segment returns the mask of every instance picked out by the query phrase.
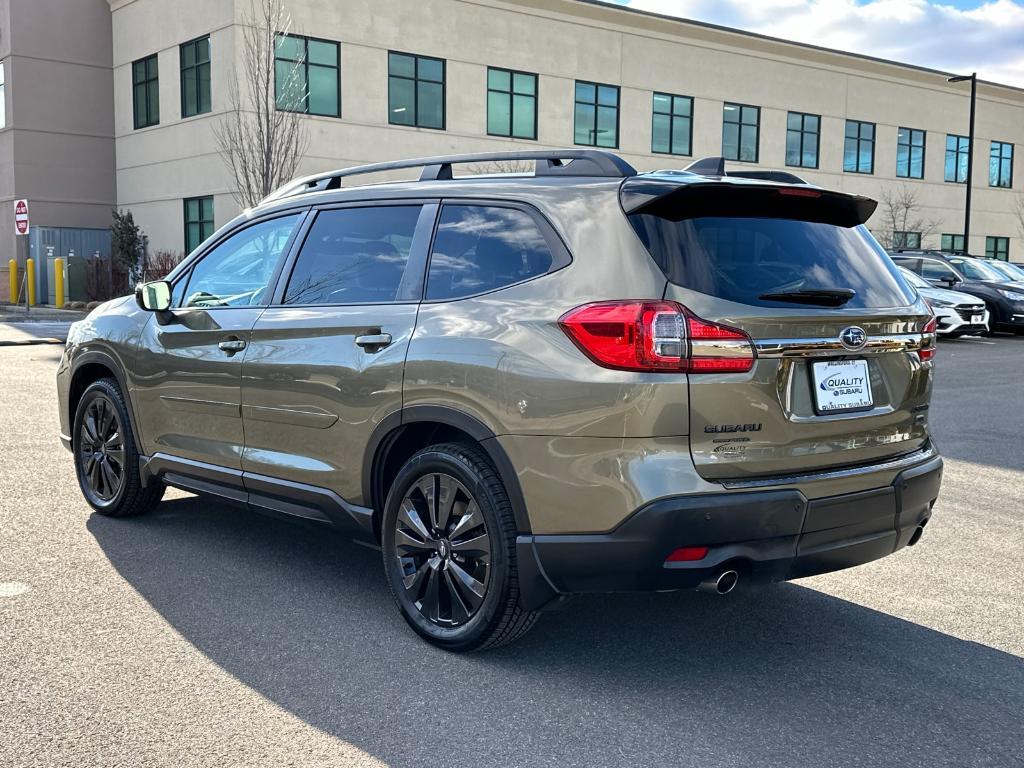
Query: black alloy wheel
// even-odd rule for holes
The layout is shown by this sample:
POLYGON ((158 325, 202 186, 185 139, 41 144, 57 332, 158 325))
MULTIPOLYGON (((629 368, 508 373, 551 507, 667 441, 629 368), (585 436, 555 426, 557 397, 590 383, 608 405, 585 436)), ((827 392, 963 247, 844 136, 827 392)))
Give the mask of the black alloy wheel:
POLYGON ((489 581, 491 557, 490 540, 482 513, 475 499, 462 483, 449 474, 433 473, 421 477, 405 494, 401 501, 395 527, 395 555, 403 576, 403 587, 409 600, 427 620, 440 627, 455 627, 466 623, 479 609, 485 597, 489 581))

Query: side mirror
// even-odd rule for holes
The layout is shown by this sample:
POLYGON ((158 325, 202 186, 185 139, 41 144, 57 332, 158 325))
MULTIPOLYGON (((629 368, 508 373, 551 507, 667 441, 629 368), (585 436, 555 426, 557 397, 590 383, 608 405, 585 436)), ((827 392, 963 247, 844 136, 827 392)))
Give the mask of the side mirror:
POLYGON ((142 309, 154 312, 165 312, 170 309, 172 292, 171 284, 167 281, 155 281, 141 284, 136 287, 136 301, 142 309))
POLYGON ((944 279, 944 282, 951 288, 963 281, 958 276, 954 275, 950 275, 944 279))

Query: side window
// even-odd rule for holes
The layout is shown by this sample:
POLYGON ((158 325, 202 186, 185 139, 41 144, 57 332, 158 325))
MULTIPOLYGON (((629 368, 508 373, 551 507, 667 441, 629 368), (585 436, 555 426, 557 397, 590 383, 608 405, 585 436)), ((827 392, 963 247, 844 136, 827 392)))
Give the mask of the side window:
POLYGON ((933 280, 945 280, 954 276, 954 272, 946 265, 940 262, 929 260, 922 260, 922 274, 926 279, 933 280))
POLYGON ((182 307, 215 307, 261 305, 269 300, 268 289, 270 281, 301 215, 295 214, 257 223, 232 235, 217 245, 193 267, 181 303, 182 307))
POLYGON ((395 301, 408 263, 414 235, 421 209, 419 205, 388 206, 349 208, 320 211, 297 257, 283 300, 284 304, 326 304, 389 303, 395 301))
POLYGON ((464 205, 444 205, 440 219, 431 255, 426 295, 426 300, 449 300, 495 290, 548 272, 552 266, 553 256, 546 240, 532 216, 520 209, 494 206, 464 205))

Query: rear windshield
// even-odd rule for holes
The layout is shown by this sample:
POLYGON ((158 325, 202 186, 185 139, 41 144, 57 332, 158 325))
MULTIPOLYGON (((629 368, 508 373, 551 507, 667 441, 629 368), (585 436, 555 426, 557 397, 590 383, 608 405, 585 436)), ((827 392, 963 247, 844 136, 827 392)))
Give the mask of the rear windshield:
POLYGON ((855 294, 843 308, 877 308, 907 306, 916 300, 910 288, 898 275, 895 266, 863 225, 854 228, 788 219, 725 217, 706 217, 672 221, 650 214, 634 214, 629 217, 638 235, 670 281, 685 288, 730 301, 756 306, 791 307, 795 304, 758 298, 765 294, 820 289, 851 289, 855 294))

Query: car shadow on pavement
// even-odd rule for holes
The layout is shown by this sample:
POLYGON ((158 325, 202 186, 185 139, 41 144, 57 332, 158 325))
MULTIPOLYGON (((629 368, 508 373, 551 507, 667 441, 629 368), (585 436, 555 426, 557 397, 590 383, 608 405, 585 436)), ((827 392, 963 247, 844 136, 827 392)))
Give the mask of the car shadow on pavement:
POLYGON ((260 516, 217 502, 189 497, 164 502, 153 514, 128 521, 91 516, 87 526, 117 571, 190 643, 237 679, 306 722, 393 765, 658 765, 829 766, 833 765, 1010 766, 1024 762, 1020 715, 1024 708, 1024 660, 790 583, 722 598, 694 593, 582 597, 543 617, 531 633, 514 646, 461 657, 431 648, 414 636, 399 617, 383 579, 378 553, 315 530, 260 516))

